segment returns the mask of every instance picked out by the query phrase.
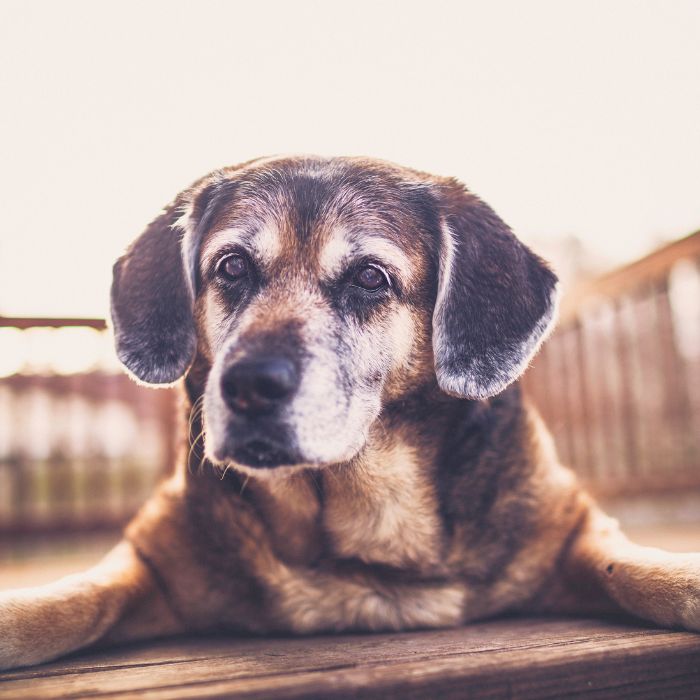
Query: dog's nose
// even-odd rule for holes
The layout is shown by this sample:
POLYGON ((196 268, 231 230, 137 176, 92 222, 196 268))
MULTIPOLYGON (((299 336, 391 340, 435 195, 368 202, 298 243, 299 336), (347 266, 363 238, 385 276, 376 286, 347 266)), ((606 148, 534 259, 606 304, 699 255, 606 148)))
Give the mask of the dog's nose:
POLYGON ((282 357, 247 359, 238 362, 227 369, 223 375, 221 385, 223 397, 230 408, 235 412, 247 414, 258 414, 270 412, 285 402, 291 396, 298 386, 298 375, 294 362, 282 357))

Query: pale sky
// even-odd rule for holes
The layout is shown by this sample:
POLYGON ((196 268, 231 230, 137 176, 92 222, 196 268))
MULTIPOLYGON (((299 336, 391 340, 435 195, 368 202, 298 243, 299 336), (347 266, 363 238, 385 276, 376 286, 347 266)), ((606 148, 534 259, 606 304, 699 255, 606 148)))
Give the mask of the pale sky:
POLYGON ((190 1, 0 1, 0 315, 105 315, 112 261, 178 191, 209 170, 265 154, 298 152, 377 156, 441 174, 457 176, 492 205, 523 239, 533 242, 573 234, 610 266, 633 259, 658 244, 700 229, 700 0, 516 1, 510 2, 368 1, 190 1))

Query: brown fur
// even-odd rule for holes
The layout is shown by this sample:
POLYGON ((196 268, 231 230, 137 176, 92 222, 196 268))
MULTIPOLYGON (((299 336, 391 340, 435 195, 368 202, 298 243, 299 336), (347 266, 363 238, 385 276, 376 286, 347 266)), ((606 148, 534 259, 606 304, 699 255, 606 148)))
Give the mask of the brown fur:
POLYGON ((192 631, 222 630, 259 633, 400 629, 453 625, 506 612, 628 613, 664 625, 700 630, 700 555, 672 555, 631 544, 580 488, 571 472, 560 465, 546 428, 513 382, 541 340, 550 316, 554 276, 508 230, 490 209, 456 183, 370 159, 262 159, 200 179, 148 228, 115 268, 113 305, 119 355, 134 373, 152 383, 170 382, 185 372, 189 441, 174 472, 126 529, 124 541, 97 568, 53 585, 0 595, 0 669, 45 661, 87 645, 192 631), (301 377, 288 406, 270 415, 236 416, 224 401, 226 372, 240 362, 272 353, 289 359, 301 377), (373 296, 358 289, 351 275, 359 256, 383 263, 392 285, 373 296), (243 283, 223 283, 217 266, 225 255, 246 251, 256 266, 243 283), (280 442, 282 450, 260 457, 235 458, 240 441, 259 431, 280 442), (184 231, 182 254, 176 230, 184 231))

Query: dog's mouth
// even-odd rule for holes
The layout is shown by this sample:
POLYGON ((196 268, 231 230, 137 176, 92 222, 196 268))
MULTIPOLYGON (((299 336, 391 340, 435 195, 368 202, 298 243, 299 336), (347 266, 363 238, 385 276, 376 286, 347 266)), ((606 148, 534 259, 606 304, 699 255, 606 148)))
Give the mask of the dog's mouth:
POLYGON ((259 439, 254 439, 235 449, 233 453, 233 459, 238 463, 249 467, 260 468, 273 468, 281 466, 293 466, 301 461, 296 455, 267 440, 259 439))

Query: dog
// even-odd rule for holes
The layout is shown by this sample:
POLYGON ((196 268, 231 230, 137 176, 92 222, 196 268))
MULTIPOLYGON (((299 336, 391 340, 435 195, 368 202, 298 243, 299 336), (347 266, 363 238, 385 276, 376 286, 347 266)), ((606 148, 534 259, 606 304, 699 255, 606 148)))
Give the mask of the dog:
POLYGON ((8 592, 0 596, 0 668, 41 663, 84 647, 185 633, 220 631, 261 634, 420 629, 458 625, 504 613, 627 614, 664 626, 700 631, 700 554, 672 554, 632 544, 559 462, 550 435, 516 382, 555 322, 558 291, 556 274, 516 238, 491 208, 456 181, 365 158, 280 157, 259 159, 209 174, 177 197, 116 262, 110 301, 118 358, 139 381, 160 386, 183 380, 188 437, 175 470, 126 528, 124 538, 95 568, 47 586, 8 592))

